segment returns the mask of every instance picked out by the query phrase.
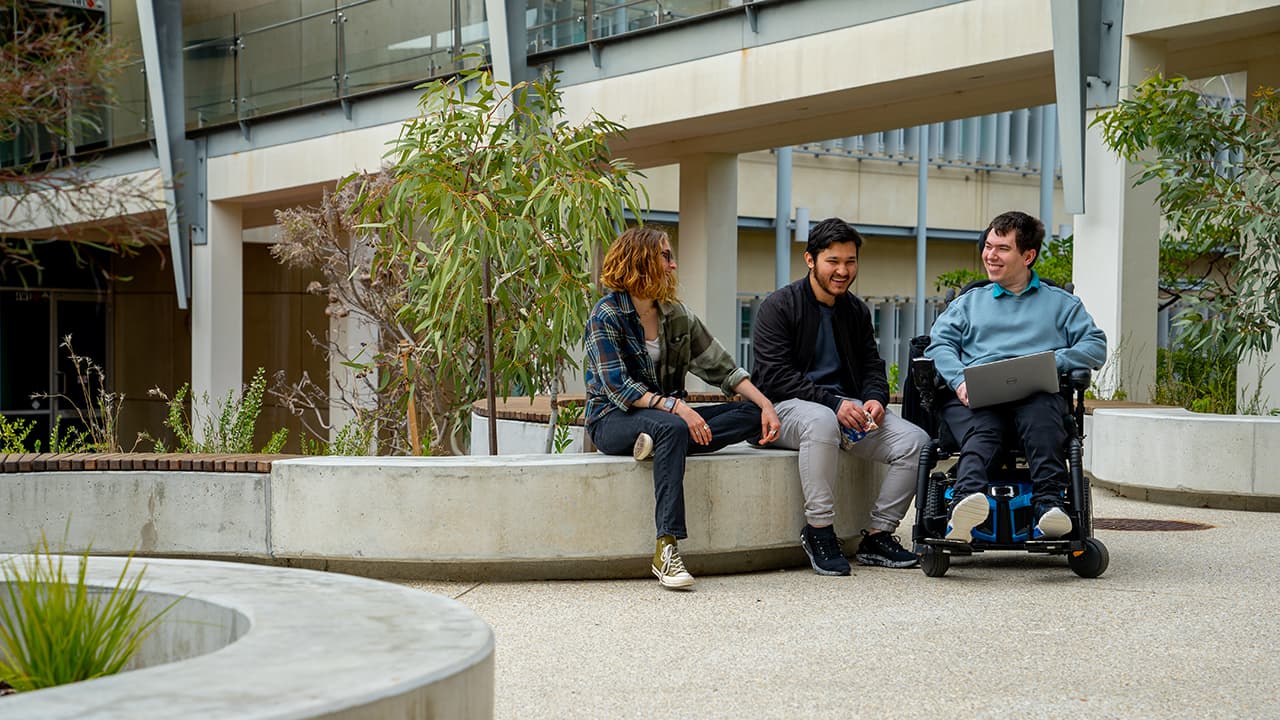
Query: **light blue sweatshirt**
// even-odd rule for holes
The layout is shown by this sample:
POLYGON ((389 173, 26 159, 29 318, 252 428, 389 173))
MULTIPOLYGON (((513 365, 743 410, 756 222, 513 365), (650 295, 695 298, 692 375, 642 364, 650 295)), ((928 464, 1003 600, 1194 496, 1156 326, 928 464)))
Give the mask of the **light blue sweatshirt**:
POLYGON ((931 331, 931 343, 924 354, 931 359, 942 378, 955 390, 964 380, 963 370, 967 367, 1054 349, 1058 372, 1076 368, 1099 369, 1106 359, 1107 347, 1105 333, 1097 327, 1079 298, 1059 288, 1042 284, 1033 270, 1031 281, 1021 294, 1014 295, 997 284, 976 288, 956 298, 937 319, 931 331))

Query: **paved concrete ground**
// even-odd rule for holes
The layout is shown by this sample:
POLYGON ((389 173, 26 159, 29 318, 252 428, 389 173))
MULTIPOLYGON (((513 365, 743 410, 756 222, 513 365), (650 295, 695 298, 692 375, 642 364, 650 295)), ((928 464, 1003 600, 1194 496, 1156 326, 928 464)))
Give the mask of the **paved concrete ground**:
POLYGON ((1213 524, 1215 529, 1191 532, 1097 532, 1112 552, 1110 570, 1096 581, 1079 579, 1062 560, 996 552, 955 562, 946 578, 930 579, 919 572, 856 567, 853 578, 827 578, 802 570, 700 578, 695 593, 665 592, 653 581, 407 584, 457 598, 490 623, 496 634, 496 716, 500 718, 629 717, 749 718, 838 717, 1046 717, 1101 718, 1280 717, 1280 514, 1197 509, 1132 501, 1096 491, 1096 516, 1187 520, 1213 524))

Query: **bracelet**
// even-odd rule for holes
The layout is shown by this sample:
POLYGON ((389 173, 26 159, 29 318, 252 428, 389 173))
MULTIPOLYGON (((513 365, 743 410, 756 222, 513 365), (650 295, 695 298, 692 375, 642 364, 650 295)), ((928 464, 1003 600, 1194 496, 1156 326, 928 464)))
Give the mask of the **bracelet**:
POLYGON ((652 393, 649 401, 647 407, 649 409, 654 409, 658 403, 662 396, 661 396, 656 393, 652 393))

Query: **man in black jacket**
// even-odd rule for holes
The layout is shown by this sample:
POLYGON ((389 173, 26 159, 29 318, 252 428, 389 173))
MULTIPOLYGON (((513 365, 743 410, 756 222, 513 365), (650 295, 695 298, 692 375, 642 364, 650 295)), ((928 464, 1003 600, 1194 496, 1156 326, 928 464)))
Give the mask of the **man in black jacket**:
POLYGON ((915 566, 919 558, 902 547, 894 534, 914 495, 919 452, 930 439, 922 429, 888 411, 889 392, 884 363, 877 350, 868 306, 848 291, 857 274, 861 238, 853 226, 835 217, 816 224, 809 233, 805 256, 809 275, 772 293, 760 304, 752 334, 754 384, 773 402, 782 425, 775 447, 797 448, 807 522, 800 539, 815 571, 825 575, 847 575, 851 572, 833 528, 834 516, 833 487, 840 449, 890 465, 855 557, 858 563, 898 568, 915 566))

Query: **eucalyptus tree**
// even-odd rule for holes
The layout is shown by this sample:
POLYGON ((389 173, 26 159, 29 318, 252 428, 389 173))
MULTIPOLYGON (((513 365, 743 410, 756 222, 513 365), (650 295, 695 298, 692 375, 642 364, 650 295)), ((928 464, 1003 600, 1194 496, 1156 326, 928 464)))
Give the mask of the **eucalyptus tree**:
POLYGON ((1224 103, 1206 97, 1183 78, 1156 75, 1136 87, 1131 97, 1095 119, 1109 148, 1142 168, 1134 184, 1158 183, 1158 203, 1164 217, 1161 245, 1162 287, 1194 296, 1212 306, 1213 314, 1186 313, 1181 318, 1197 348, 1222 349, 1238 361, 1251 353, 1268 351, 1280 326, 1280 94, 1265 88, 1243 103, 1224 103))
POLYGON ((431 365, 433 381, 453 390, 445 395, 454 400, 432 427, 433 438, 447 438, 465 425, 472 402, 488 395, 491 453, 497 452, 494 398, 559 392, 566 370, 576 369, 582 332, 596 293, 591 273, 605 245, 626 222, 626 211, 639 218, 648 198, 633 180, 633 165, 610 154, 607 140, 623 133, 623 127, 595 113, 580 122, 567 122, 555 73, 512 86, 494 79, 488 71, 479 70, 427 86, 416 118, 406 123, 387 155, 392 182, 379 196, 361 199, 366 215, 362 230, 379 235, 372 266, 402 264, 407 297, 400 316, 412 333, 412 363, 431 365))

